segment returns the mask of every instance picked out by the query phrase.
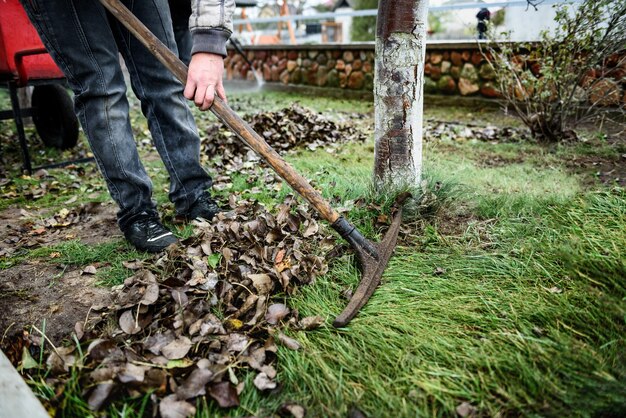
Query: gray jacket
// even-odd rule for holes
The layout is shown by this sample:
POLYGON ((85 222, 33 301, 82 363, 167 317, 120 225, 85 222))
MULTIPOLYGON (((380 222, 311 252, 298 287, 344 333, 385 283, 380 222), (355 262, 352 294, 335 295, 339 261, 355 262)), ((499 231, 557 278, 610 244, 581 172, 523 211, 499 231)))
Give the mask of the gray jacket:
POLYGON ((192 13, 189 22, 189 27, 192 34, 193 45, 191 53, 202 52, 207 52, 227 56, 226 44, 233 30, 232 18, 235 7, 235 0, 191 0, 192 13))

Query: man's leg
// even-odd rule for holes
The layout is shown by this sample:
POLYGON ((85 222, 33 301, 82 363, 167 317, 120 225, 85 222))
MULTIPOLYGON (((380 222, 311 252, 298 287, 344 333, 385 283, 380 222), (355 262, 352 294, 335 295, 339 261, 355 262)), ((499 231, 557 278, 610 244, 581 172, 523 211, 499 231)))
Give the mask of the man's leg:
POLYGON ((155 206, 151 199, 152 185, 139 159, 130 124, 125 84, 119 61, 117 46, 104 9, 97 0, 27 0, 23 4, 51 55, 64 72, 75 94, 75 107, 99 167, 105 179, 111 195, 119 206, 118 221, 123 231, 134 219, 147 213, 156 216, 155 206))
MULTIPOLYGON (((200 163, 200 141, 192 114, 182 94, 183 86, 138 40, 110 15, 110 20, 120 51, 124 58, 131 77, 131 83, 135 93, 142 103, 142 110, 147 119, 154 143, 170 175, 170 199, 175 205, 177 212, 181 214, 188 214, 196 202, 211 186, 211 178, 202 167, 200 163)), ((127 7, 170 49, 175 50, 176 47, 167 0, 149 0, 139 1, 123 0, 127 7)))

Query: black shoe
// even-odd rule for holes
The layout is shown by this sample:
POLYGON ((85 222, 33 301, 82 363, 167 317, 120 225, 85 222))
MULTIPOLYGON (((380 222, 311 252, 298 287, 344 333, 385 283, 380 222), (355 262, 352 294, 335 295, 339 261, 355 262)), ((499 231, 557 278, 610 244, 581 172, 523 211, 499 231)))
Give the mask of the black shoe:
POLYGON ((185 216, 186 220, 191 220, 195 219, 202 218, 208 221, 212 220, 214 216, 218 213, 222 211, 217 204, 211 197, 210 192, 204 192, 196 201, 191 207, 185 216))
POLYGON ((146 214, 146 217, 140 217, 125 228, 124 233, 125 238, 134 246, 139 250, 154 253, 159 252, 178 240, 170 230, 163 226, 157 217, 146 214))

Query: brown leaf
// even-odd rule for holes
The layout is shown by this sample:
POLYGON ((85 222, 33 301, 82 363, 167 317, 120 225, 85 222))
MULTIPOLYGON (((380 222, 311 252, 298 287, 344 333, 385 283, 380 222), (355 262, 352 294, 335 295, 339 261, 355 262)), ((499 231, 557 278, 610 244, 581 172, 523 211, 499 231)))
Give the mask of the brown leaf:
POLYGON ((436 267, 433 273, 435 275, 442 275, 446 273, 446 269, 441 267, 436 267))
POLYGON ((301 348, 301 347, 300 343, 296 340, 290 337, 289 337, 282 333, 279 333, 278 336, 279 341, 286 347, 292 350, 297 350, 301 348))
POLYGON ((119 319, 119 325, 122 330, 127 334, 131 335, 139 333, 141 330, 141 328, 135 319, 132 309, 123 312, 119 319))
POLYGON ((305 330, 310 330, 315 329, 319 327, 324 323, 324 319, 323 317, 318 315, 319 316, 311 316, 303 318, 299 321, 299 328, 305 330))
POLYGON ((146 370, 146 367, 140 366, 135 365, 131 363, 127 363, 122 371, 118 374, 118 378, 122 383, 139 382, 143 382, 146 370))
POLYGON ((300 405, 292 403, 284 403, 280 408, 278 412, 280 416, 284 417, 303 418, 306 416, 306 412, 305 408, 300 405))
POLYGON ((319 226, 315 220, 311 219, 308 221, 308 225, 302 235, 305 237, 310 237, 318 233, 319 229, 319 226))
POLYGON ((176 394, 180 400, 185 400, 205 394, 205 387, 214 375, 213 372, 207 369, 198 368, 193 370, 187 379, 176 389, 176 394))
POLYGON ((180 359, 186 356, 192 346, 192 342, 188 338, 183 336, 184 337, 180 337, 164 346, 161 350, 162 354, 169 360, 180 359))
POLYGON ((254 384, 258 389, 262 391, 275 389, 277 387, 277 383, 269 378, 266 373, 261 372, 256 376, 254 380, 254 384))
POLYGON ((290 310, 287 306, 281 303, 273 304, 269 307, 265 316, 266 321, 271 324, 275 325, 283 319, 283 318, 289 314, 290 310))
POLYGON ((219 382, 221 383, 216 383, 209 386, 209 394, 218 404, 222 408, 228 408, 238 406, 240 405, 239 397, 237 393, 236 388, 232 386, 229 382, 219 382))
POLYGON ((276 377, 277 373, 276 369, 273 366, 269 365, 266 365, 262 366, 260 371, 263 373, 265 373, 270 379, 274 379, 276 377))
POLYGON ((212 314, 206 315, 202 324, 200 328, 200 335, 205 336, 211 334, 217 334, 222 335, 226 333, 226 332, 220 320, 216 316, 212 314))
POLYGON ((234 333, 228 336, 227 349, 231 352, 240 352, 244 350, 247 346, 249 341, 248 337, 242 334, 234 333))
POLYGON ((271 277, 267 274, 249 274, 248 277, 253 282, 253 286, 258 290, 259 295, 267 295, 272 290, 273 284, 271 277))
POLYGON ((258 295, 251 293, 246 298, 243 304, 234 315, 237 319, 238 318, 244 315, 254 306, 255 306, 257 301, 259 297, 258 295))
POLYGON ((171 294, 172 298, 179 306, 183 307, 187 305, 188 303, 188 297, 186 293, 182 290, 178 289, 172 289, 171 294))
POLYGON ((76 337, 79 341, 83 338, 84 334, 84 323, 82 322, 76 322, 74 329, 76 337))
POLYGON ((276 264, 275 264, 274 268, 275 266, 276 271, 280 273, 292 267, 291 261, 288 259, 276 264))
POLYGON ((456 413, 461 417, 470 417, 475 416, 477 412, 477 408, 472 405, 468 402, 463 402, 456 407, 456 413))
POLYGON ((122 264, 125 268, 127 268, 131 270, 137 270, 142 268, 143 266, 143 262, 139 260, 135 260, 133 261, 123 261, 122 264))
POLYGON ((94 275, 98 272, 97 271, 96 267, 92 265, 88 265, 82 270, 81 274, 86 275, 94 275))
POLYGON ((287 252, 283 249, 281 249, 277 254, 274 261, 275 264, 278 264, 282 262, 286 253, 287 252))
POLYGON ((556 286, 554 286, 548 289, 549 292, 554 294, 558 294, 562 293, 562 289, 561 289, 556 286))
POLYGON ((90 408, 95 411, 99 410, 105 403, 109 398, 115 386, 115 384, 111 382, 104 382, 97 385, 91 393, 87 401, 90 408))
POLYGON ((152 283, 147 286, 144 293, 140 303, 144 305, 151 305, 155 303, 158 299, 159 295, 159 288, 158 284, 154 283, 152 283))
POLYGON ((192 416, 196 413, 196 408, 188 402, 178 400, 176 395, 169 395, 161 400, 159 407, 159 412, 162 418, 186 418, 192 416))
POLYGON ((87 354, 91 359, 95 361, 100 362, 108 358, 113 357, 117 359, 121 359, 124 357, 122 352, 116 345, 114 341, 107 339, 96 339, 90 343, 87 349, 87 354))
POLYGON ((174 340, 174 335, 170 332, 168 333, 159 333, 149 336, 144 342, 144 348, 151 352, 155 355, 160 355, 161 349, 174 340))

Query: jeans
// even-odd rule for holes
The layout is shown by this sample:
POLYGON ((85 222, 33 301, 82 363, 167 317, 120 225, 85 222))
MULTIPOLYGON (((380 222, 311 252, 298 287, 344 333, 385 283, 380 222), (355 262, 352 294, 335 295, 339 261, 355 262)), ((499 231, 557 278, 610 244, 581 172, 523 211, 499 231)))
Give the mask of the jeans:
MULTIPOLYGON (((22 4, 52 57, 64 73, 75 95, 75 109, 111 195, 119 207, 118 224, 123 231, 142 212, 156 215, 156 205, 152 198, 152 184, 140 160, 131 128, 125 82, 118 53, 122 55, 129 73, 133 91, 140 101, 142 111, 147 119, 153 142, 170 176, 170 199, 174 204, 178 213, 186 213, 199 196, 211 186, 211 178, 200 165, 200 141, 192 114, 183 96, 182 84, 96 0, 22 0, 22 4)), ((167 0, 123 0, 124 4, 170 49, 177 52, 167 0)))

